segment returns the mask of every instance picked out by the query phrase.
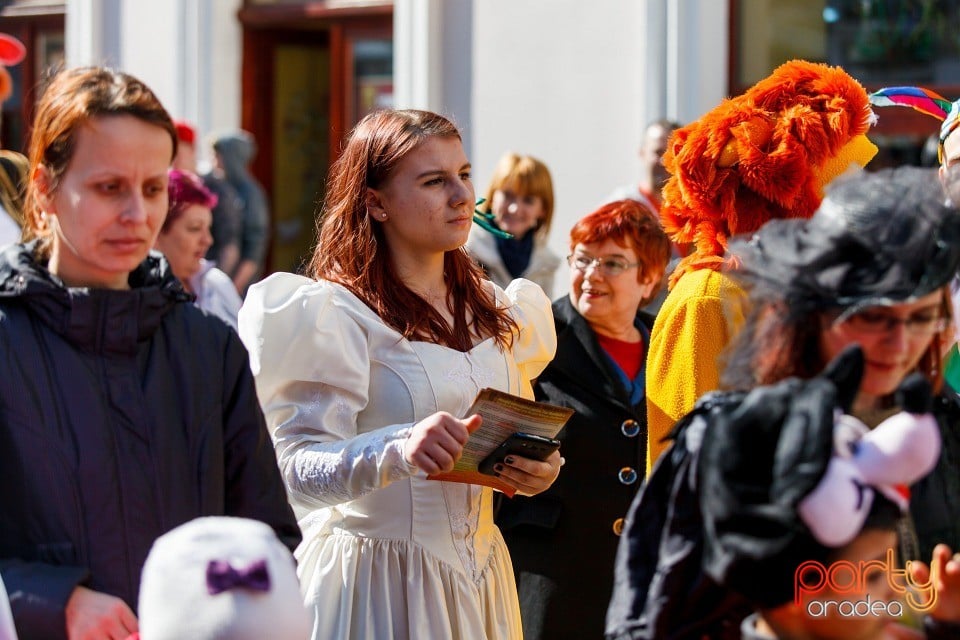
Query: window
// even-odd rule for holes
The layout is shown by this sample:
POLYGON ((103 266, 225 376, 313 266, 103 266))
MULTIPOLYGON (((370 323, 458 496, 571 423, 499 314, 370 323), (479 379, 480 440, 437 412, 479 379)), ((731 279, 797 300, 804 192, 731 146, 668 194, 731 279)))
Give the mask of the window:
POLYGON ((348 115, 350 127, 373 110, 393 107, 393 43, 391 36, 379 37, 362 37, 348 39, 349 54, 352 59, 352 69, 348 80, 351 90, 347 98, 349 102, 348 115))
POLYGON ((869 85, 912 84, 928 86, 960 85, 960 0, 827 0, 816 2, 805 0, 737 0, 734 7, 734 18, 736 50, 734 82, 741 89, 764 77, 777 65, 789 59, 799 58, 841 66, 860 81, 869 85))
MULTIPOLYGON (((951 100, 960 98, 960 0, 731 0, 731 94, 738 94, 769 74, 779 64, 795 58, 841 66, 870 91, 886 86, 915 85, 929 88, 951 100)), ((940 127, 935 120, 906 108, 890 107, 878 112, 880 120, 869 136, 880 148, 880 153, 870 164, 870 168, 902 164, 936 164, 935 146, 925 145, 940 127)))

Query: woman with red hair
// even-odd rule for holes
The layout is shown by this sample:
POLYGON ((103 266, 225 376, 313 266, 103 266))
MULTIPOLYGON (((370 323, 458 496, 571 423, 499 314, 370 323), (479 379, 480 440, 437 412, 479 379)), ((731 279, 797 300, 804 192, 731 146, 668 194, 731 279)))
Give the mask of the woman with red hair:
POLYGON ((218 202, 218 197, 204 185, 200 177, 188 171, 170 169, 168 186, 169 210, 154 246, 165 255, 175 276, 180 280, 186 290, 196 296, 197 306, 227 322, 232 328, 237 329, 237 317, 242 301, 229 276, 204 257, 213 243, 212 231, 213 217, 212 210, 218 202))
MULTIPOLYGON (((251 287, 240 316, 240 332, 251 353, 251 366, 292 502, 303 512, 304 544, 296 551, 306 602, 315 612, 313 638, 521 638, 520 613, 509 553, 493 520, 491 488, 427 478, 452 469, 480 418, 466 414, 477 393, 485 387, 533 398, 531 383, 554 355, 555 338, 548 299, 534 283, 519 279, 504 290, 488 281, 463 249, 473 220, 475 194, 459 131, 446 119, 429 111, 384 111, 372 113, 358 124, 332 168, 319 224, 319 240, 306 277, 281 272, 251 287)), ((530 496, 547 489, 559 473, 560 455, 556 451, 544 462, 511 455, 497 470, 500 478, 530 496)))
POLYGON ((658 293, 672 248, 654 213, 634 200, 620 200, 605 205, 580 220, 570 232, 570 293, 552 304, 558 338, 557 356, 538 378, 535 389, 538 400, 576 409, 561 434, 566 461, 563 473, 551 489, 535 497, 504 500, 497 517, 514 561, 520 595, 525 638, 601 637, 610 594, 617 543, 628 508, 642 478, 646 440, 644 361, 654 316, 639 310, 658 293))

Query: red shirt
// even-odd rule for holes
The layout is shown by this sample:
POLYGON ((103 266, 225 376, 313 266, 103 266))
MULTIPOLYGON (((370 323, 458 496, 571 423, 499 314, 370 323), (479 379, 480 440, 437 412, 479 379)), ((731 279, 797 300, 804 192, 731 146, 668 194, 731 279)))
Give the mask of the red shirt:
POLYGON ((634 380, 639 372, 643 364, 645 346, 643 341, 633 342, 627 342, 605 336, 597 333, 597 339, 600 346, 618 365, 627 375, 630 380, 634 380))

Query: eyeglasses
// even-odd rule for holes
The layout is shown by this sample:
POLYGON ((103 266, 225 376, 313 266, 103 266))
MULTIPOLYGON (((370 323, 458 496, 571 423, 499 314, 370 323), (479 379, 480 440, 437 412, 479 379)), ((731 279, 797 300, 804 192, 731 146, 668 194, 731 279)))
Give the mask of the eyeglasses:
POLYGON ((931 335, 943 331, 949 323, 950 318, 935 312, 925 312, 904 318, 899 318, 884 312, 869 309, 852 314, 844 321, 851 329, 863 333, 879 334, 892 332, 898 325, 903 324, 907 333, 915 335, 931 335))
POLYGON ((603 276, 612 278, 619 275, 628 269, 639 266, 642 263, 628 263, 626 259, 614 257, 598 258, 593 258, 585 255, 577 254, 572 254, 566 257, 570 267, 584 273, 592 267, 596 267, 603 276))

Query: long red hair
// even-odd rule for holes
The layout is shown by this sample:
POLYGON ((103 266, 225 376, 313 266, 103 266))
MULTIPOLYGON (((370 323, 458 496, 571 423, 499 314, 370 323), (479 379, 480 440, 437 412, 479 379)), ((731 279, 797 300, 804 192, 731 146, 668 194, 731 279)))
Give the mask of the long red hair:
POLYGON ((351 132, 341 155, 331 167, 323 206, 317 219, 318 242, 306 272, 311 277, 338 283, 347 288, 408 340, 430 341, 462 351, 470 350, 477 336, 493 336, 501 348, 507 348, 512 342, 516 324, 506 310, 498 306, 484 283, 483 273, 462 248, 446 252, 444 259, 444 273, 448 289, 447 304, 454 316, 454 326, 450 326, 436 309, 402 282, 392 265, 389 248, 381 224, 366 214, 366 188, 379 189, 386 183, 400 160, 426 140, 435 136, 461 139, 459 131, 449 120, 435 113, 415 110, 383 110, 367 115, 351 132))

